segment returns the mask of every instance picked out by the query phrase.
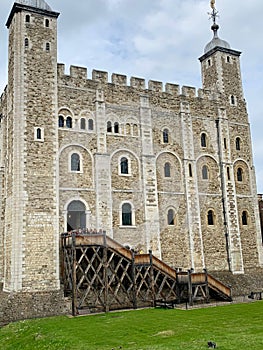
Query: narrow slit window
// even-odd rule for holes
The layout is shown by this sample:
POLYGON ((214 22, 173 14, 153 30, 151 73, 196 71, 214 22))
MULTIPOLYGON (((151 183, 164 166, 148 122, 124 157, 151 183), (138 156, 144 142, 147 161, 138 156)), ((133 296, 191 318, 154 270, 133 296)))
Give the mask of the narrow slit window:
POLYGON ((203 133, 201 135, 201 147, 205 148, 206 146, 207 148, 207 142, 206 135, 207 134, 203 133))
POLYGON ((169 209, 168 212, 167 217, 168 225, 175 225, 175 214, 173 209, 169 209))
POLYGON ((207 222, 209 226, 215 225, 214 224, 214 214, 212 210, 209 210, 207 214, 207 222))
POLYGON ((25 48, 28 48, 29 46, 29 39, 27 38, 25 38, 25 43, 24 41, 25 45, 25 48))
POLYGON ((168 129, 164 129, 163 132, 163 143, 168 143, 169 141, 169 133, 168 129))
POLYGON ((45 27, 47 27, 48 29, 49 25, 49 19, 45 19, 45 27))
POLYGON ((49 53, 50 49, 50 43, 48 41, 46 44, 46 51, 48 51, 49 53))
POLYGON ((30 15, 26 15, 25 20, 26 23, 30 23, 30 15))
POLYGON ((189 177, 192 177, 192 166, 193 165, 189 164, 189 177))
POLYGON ((169 162, 167 162, 166 164, 165 162, 164 169, 164 176, 167 177, 171 177, 171 166, 169 162))
POLYGON ((203 180, 208 180, 208 176, 209 172, 208 173, 208 168, 205 164, 202 168, 202 176, 203 180))
POLYGON ((242 182, 243 180, 243 173, 242 168, 238 168, 237 171, 237 180, 238 182, 242 182))
POLYGON ((37 128, 36 132, 36 136, 37 140, 41 140, 42 138, 42 132, 40 128, 37 128))
POLYGON ((86 122, 85 118, 81 118, 80 123, 80 128, 81 130, 85 130, 86 128, 86 122))
POLYGON ((244 226, 248 225, 248 215, 246 211, 243 211, 242 214, 242 225, 244 226))
POLYGON ((236 139, 236 150, 240 151, 241 149, 241 140, 238 136, 236 139))

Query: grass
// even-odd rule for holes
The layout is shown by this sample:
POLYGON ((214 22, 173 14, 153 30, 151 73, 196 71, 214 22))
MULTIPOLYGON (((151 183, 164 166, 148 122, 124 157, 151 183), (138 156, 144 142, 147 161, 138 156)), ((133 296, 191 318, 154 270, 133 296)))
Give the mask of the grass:
POLYGON ((180 350, 207 349, 207 341, 216 341, 219 350, 228 350, 255 349, 259 350, 263 349, 263 301, 244 304, 229 304, 231 305, 189 310, 172 309, 146 309, 78 317, 77 318, 59 317, 23 321, 10 324, 0 329, 0 350, 7 350, 11 349, 18 350, 38 349, 59 350, 109 350, 113 349, 132 350, 162 350, 173 349, 180 350))

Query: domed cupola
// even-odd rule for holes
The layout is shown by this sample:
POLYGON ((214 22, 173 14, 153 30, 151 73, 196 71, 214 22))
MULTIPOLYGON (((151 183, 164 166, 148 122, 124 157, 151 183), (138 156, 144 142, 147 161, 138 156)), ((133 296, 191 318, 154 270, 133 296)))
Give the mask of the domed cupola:
POLYGON ((16 3, 21 4, 27 6, 29 6, 44 10, 48 11, 52 11, 51 7, 44 1, 46 0, 17 0, 16 3))
POLYGON ((205 54, 209 52, 211 50, 217 47, 228 49, 231 49, 230 45, 227 41, 223 40, 218 37, 218 31, 219 27, 214 21, 213 25, 211 27, 214 33, 213 39, 205 46, 204 51, 205 54))

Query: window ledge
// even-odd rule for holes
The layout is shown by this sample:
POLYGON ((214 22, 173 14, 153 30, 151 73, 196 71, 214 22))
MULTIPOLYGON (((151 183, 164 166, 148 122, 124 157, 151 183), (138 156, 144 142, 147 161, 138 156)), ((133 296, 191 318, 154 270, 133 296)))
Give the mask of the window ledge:
POLYGON ((127 228, 130 229, 136 229, 137 227, 138 226, 130 225, 119 225, 119 228, 124 229, 124 228, 127 229, 127 228))

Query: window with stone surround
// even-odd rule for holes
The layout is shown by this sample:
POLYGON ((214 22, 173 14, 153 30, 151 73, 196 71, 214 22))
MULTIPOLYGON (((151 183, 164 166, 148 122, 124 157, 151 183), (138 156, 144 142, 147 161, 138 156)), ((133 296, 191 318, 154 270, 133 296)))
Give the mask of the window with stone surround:
POLYGON ((107 132, 111 133, 112 131, 112 125, 111 121, 108 121, 107 124, 107 132))
POLYGON ((82 170, 82 158, 80 154, 75 152, 70 154, 70 171, 73 172, 81 172, 82 170))
POLYGON ((231 95, 230 98, 230 105, 235 106, 237 105, 236 98, 234 95, 231 95))
POLYGON ((163 136, 162 134, 163 138, 163 143, 169 143, 169 131, 167 128, 163 130, 163 136))
POLYGON ((34 130, 34 140, 37 141, 44 142, 44 129, 39 127, 35 127, 34 130))
POLYGON ((242 182, 243 180, 243 172, 242 168, 239 167, 237 170, 237 180, 238 182, 242 182))
POLYGON ((119 159, 119 175, 126 176, 130 176, 131 174, 131 161, 129 157, 125 155, 126 156, 121 156, 119 159))
POLYGON ((68 128, 72 128, 72 119, 69 115, 66 119, 66 127, 68 128))
POLYGON ((45 48, 48 53, 50 50, 50 43, 48 42, 46 42, 45 48))
POLYGON ((213 210, 209 210, 207 213, 207 224, 210 226, 214 225, 215 217, 213 210))
POLYGON ((236 140, 236 150, 240 151, 241 149, 241 141, 240 137, 237 137, 236 140))
POLYGON ((45 19, 45 27, 47 27, 48 29, 50 22, 49 24, 49 19, 45 19))
POLYGON ((202 170, 202 179, 204 180, 208 180, 209 178, 209 171, 207 166, 205 165, 203 165, 202 170))
POLYGON ((202 148, 206 148, 207 146, 207 137, 205 133, 202 133, 201 136, 201 146, 202 148))
POLYGON ((81 130, 85 130, 86 128, 86 119, 85 118, 81 118, 80 121, 80 128, 81 130))
POLYGON ((114 133, 119 133, 119 124, 120 123, 116 122, 114 124, 114 133))
POLYGON ((64 127, 64 116, 60 115, 59 114, 59 119, 58 123, 59 127, 64 127))
POLYGON ((88 122, 88 129, 89 131, 93 131, 94 129, 94 123, 93 119, 89 119, 88 122))
POLYGON ((125 202, 127 203, 123 203, 121 209, 121 225, 124 226, 132 226, 134 225, 133 216, 133 211, 134 213, 131 203, 125 202))
POLYGON ((27 14, 25 17, 25 21, 26 23, 30 23, 30 15, 27 14))
POLYGON ((171 226, 174 226, 175 224, 175 211, 173 209, 169 209, 167 215, 167 224, 171 226))
POLYGON ((166 162, 164 166, 164 177, 171 177, 171 166, 169 162, 166 162))
POLYGON ((241 220, 242 218, 242 224, 243 226, 247 226, 248 224, 248 215, 247 211, 243 211, 242 214, 241 220))
POLYGON ((29 39, 27 38, 25 38, 24 44, 26 49, 27 48, 29 47, 29 39))

